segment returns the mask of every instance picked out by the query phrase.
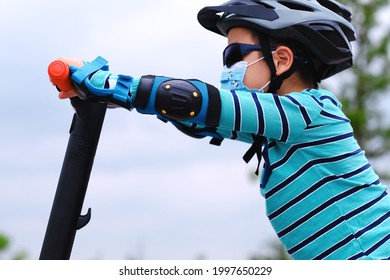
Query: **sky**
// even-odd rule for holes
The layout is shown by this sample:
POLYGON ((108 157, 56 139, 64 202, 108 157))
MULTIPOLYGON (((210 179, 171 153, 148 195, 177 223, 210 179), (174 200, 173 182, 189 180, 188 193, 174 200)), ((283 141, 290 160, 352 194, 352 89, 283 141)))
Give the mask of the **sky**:
MULTIPOLYGON (((202 28, 196 18, 198 11, 206 5, 219 5, 222 1, 181 1, 177 0, 155 1, 96 0, 92 1, 58 0, 14 0, 2 5, 0 12, 1 99, 0 122, 0 232, 10 237, 11 246, 2 258, 6 258, 23 249, 29 258, 38 260, 66 148, 73 111, 68 100, 59 100, 55 89, 47 78, 47 65, 57 57, 77 57, 89 61, 100 55, 108 60, 112 72, 137 77, 148 74, 162 75, 180 78, 196 78, 218 86, 222 66, 221 55, 227 40, 202 28)), ((182 134, 171 125, 162 123, 153 116, 147 116, 121 109, 114 109, 107 112, 82 213, 92 207, 92 219, 86 227, 77 232, 71 259, 122 259, 126 258, 149 259, 247 259, 251 254, 268 252, 270 243, 277 239, 265 216, 264 201, 259 192, 259 179, 251 178, 257 163, 245 164, 241 157, 250 146, 226 139, 220 148, 208 144, 208 139, 196 140, 182 134)))

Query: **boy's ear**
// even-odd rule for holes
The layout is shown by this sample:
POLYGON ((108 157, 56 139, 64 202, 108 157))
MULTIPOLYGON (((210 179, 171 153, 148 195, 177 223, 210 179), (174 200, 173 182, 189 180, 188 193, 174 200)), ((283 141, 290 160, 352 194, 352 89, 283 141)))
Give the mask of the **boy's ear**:
POLYGON ((289 48, 285 46, 281 46, 276 49, 276 50, 273 56, 275 66, 276 70, 276 75, 279 76, 290 69, 294 58, 293 53, 290 48, 289 48))

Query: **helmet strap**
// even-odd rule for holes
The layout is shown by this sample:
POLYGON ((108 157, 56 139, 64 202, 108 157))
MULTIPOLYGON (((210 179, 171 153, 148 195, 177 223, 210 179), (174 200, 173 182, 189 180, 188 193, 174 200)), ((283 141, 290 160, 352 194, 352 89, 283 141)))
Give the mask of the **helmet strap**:
POLYGON ((270 70, 271 74, 271 80, 269 86, 268 92, 273 93, 277 93, 275 92, 279 89, 283 82, 283 79, 280 79, 276 74, 276 70, 275 65, 273 59, 271 47, 269 39, 265 34, 259 33, 258 35, 260 39, 260 41, 263 51, 264 58, 270 70))

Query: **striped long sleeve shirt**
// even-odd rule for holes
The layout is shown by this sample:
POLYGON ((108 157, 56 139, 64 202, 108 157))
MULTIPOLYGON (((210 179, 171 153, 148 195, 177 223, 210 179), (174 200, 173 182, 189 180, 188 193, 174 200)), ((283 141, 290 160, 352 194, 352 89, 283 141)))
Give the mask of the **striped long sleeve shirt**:
POLYGON ((232 130, 240 133, 243 139, 250 134, 263 135, 266 139, 264 155, 265 161, 263 170, 260 190, 266 201, 267 215, 278 236, 290 255, 295 259, 390 259, 390 198, 375 172, 355 139, 350 122, 341 110, 341 105, 333 94, 324 90, 307 90, 297 93, 292 93, 282 97, 277 95, 242 92, 221 92, 222 108, 219 132, 226 137, 232 137, 232 130))
POLYGON ((386 191, 387 187, 382 184, 354 137, 353 130, 348 119, 341 110, 341 105, 335 96, 329 91, 312 89, 282 96, 252 92, 219 90, 221 101, 221 115, 217 133, 224 138, 230 138, 252 143, 254 134, 266 137, 266 142, 263 153, 265 162, 262 174, 260 192, 265 199, 267 215, 275 231, 288 252, 295 259, 390 259, 390 198, 386 191))
MULTIPOLYGON (((295 259, 390 259, 390 197, 387 193, 387 187, 381 183, 355 138, 350 122, 341 109, 341 104, 330 91, 310 89, 281 96, 256 92, 225 90, 216 88, 197 80, 175 80, 167 77, 145 76, 140 79, 133 79, 131 87, 131 95, 138 113, 153 114, 172 123, 184 132, 193 136, 213 136, 221 139, 226 138, 252 143, 257 136, 262 136, 265 140, 263 155, 265 161, 261 177, 260 192, 265 199, 267 215, 275 231, 290 255, 295 259), (166 117, 166 106, 173 110, 177 101, 183 100, 190 113, 184 120, 173 115, 166 117), (191 101, 187 104, 187 92, 198 101, 201 95, 202 100, 191 108, 191 101), (185 93, 180 98, 168 92, 172 89, 170 81, 176 85, 176 92, 185 93)), ((92 83, 101 88, 109 77, 110 73, 102 73, 92 78, 92 83)))

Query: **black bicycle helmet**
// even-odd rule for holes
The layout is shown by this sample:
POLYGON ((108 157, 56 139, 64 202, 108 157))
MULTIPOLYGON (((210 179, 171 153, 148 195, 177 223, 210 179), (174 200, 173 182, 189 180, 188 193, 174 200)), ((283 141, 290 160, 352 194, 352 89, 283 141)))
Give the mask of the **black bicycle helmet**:
MULTIPOLYGON (((356 40, 354 29, 351 23, 351 13, 344 5, 332 0, 237 0, 231 0, 219 6, 209 6, 202 9, 198 14, 198 20, 203 27, 220 35, 227 36, 229 29, 236 27, 246 27, 265 36, 283 40, 288 40, 297 42, 311 52, 315 60, 314 64, 317 72, 319 81, 327 78, 352 66, 352 54, 350 42, 356 40)), ((272 60, 268 59, 269 65, 272 60)))

